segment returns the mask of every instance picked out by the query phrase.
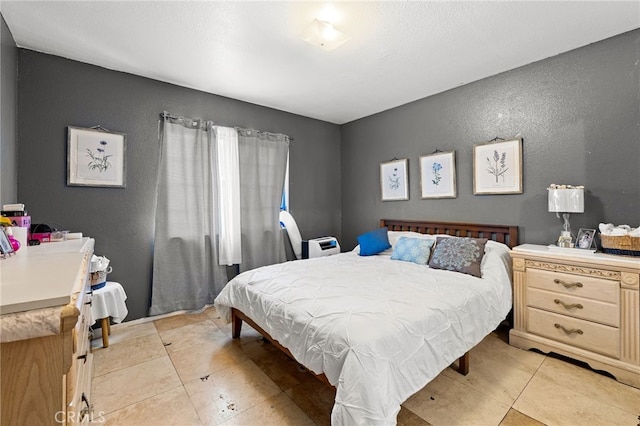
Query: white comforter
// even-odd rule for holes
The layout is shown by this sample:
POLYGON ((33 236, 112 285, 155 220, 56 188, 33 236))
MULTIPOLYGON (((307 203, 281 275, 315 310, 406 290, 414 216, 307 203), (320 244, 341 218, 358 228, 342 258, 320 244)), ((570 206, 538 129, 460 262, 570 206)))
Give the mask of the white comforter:
POLYGON ((489 242, 482 264, 483 279, 459 273, 432 269, 425 266, 390 259, 388 255, 362 257, 353 252, 326 257, 273 265, 245 272, 231 280, 214 302, 218 310, 229 322, 231 315, 230 308, 235 307, 247 315, 292 353, 299 362, 315 373, 324 373, 337 392, 332 414, 332 425, 355 425, 394 424, 402 402, 425 385, 498 326, 511 308, 511 293, 508 248, 501 244, 489 242))

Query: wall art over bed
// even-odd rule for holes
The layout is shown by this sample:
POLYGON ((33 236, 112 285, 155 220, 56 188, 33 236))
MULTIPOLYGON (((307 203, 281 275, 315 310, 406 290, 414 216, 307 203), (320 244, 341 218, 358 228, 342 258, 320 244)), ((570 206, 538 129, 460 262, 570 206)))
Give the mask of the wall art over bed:
POLYGON ((409 200, 408 159, 394 159, 392 161, 381 163, 380 168, 380 172, 382 201, 388 201, 409 200))
POLYGON ((125 188, 126 134, 107 131, 99 126, 95 128, 83 128, 68 126, 67 180, 67 186, 84 186, 125 188))
POLYGON ((473 174, 474 194, 517 194, 523 192, 522 179, 522 139, 518 138, 510 140, 497 139, 487 143, 478 144, 474 145, 473 154, 473 174))
POLYGON ((457 194, 456 184, 455 151, 449 152, 438 152, 428 155, 424 155, 420 157, 421 185, 422 199, 437 198, 456 198, 457 194))

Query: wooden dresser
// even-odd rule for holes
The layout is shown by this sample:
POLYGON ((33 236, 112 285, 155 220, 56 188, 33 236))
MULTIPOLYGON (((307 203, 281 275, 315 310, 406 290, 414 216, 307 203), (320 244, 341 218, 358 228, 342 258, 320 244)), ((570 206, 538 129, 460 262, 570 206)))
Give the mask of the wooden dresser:
POLYGON ((94 239, 86 239, 47 243, 38 246, 24 247, 13 256, 0 261, 0 315, 1 425, 47 425, 88 424, 92 417, 90 399, 92 358, 89 339, 89 325, 91 296, 88 278, 90 261, 93 251, 94 239))
POLYGON ((511 345, 525 349, 536 348, 546 353, 553 352, 586 362, 594 369, 607 371, 619 381, 640 388, 640 258, 609 255, 573 249, 564 249, 526 244, 514 248, 511 254, 513 262, 514 308, 514 327, 510 332, 509 341, 511 345))

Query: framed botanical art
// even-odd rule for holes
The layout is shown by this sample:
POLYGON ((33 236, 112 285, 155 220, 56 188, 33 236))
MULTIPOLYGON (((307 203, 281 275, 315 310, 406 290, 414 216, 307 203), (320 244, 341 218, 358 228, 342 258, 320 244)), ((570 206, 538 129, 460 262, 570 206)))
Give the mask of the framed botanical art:
POLYGON ((125 167, 126 161, 126 134, 106 131, 100 128, 81 128, 68 126, 67 181, 67 186, 82 186, 105 187, 124 188, 126 183, 126 171, 125 167))
POLYGON ((455 151, 450 152, 438 152, 428 155, 424 155, 420 157, 421 185, 422 199, 437 198, 456 198, 457 194, 456 184, 455 151))
POLYGON ((474 194, 478 195, 483 194, 517 194, 523 192, 522 173, 522 138, 516 138, 518 139, 493 141, 486 143, 473 145, 473 176, 474 194))
POLYGON ((408 159, 398 159, 387 162, 381 163, 380 168, 380 179, 381 185, 382 201, 388 201, 409 200, 408 163, 408 159))

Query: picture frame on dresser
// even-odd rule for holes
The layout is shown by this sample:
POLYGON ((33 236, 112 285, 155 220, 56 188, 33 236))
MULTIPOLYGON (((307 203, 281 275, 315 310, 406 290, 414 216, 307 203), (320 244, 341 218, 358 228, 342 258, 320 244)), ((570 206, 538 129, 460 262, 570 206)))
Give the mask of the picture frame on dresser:
POLYGON ((14 250, 12 245, 8 237, 4 228, 0 226, 0 256, 4 258, 5 257, 9 256, 14 253, 14 250))
POLYGON ((596 231, 595 229, 580 228, 576 238, 575 247, 579 249, 588 250, 592 249, 594 243, 594 239, 596 231))
POLYGON ((126 188, 126 134, 108 131, 100 126, 93 128, 84 128, 68 126, 67 151, 67 186, 103 187, 120 188, 126 188))

